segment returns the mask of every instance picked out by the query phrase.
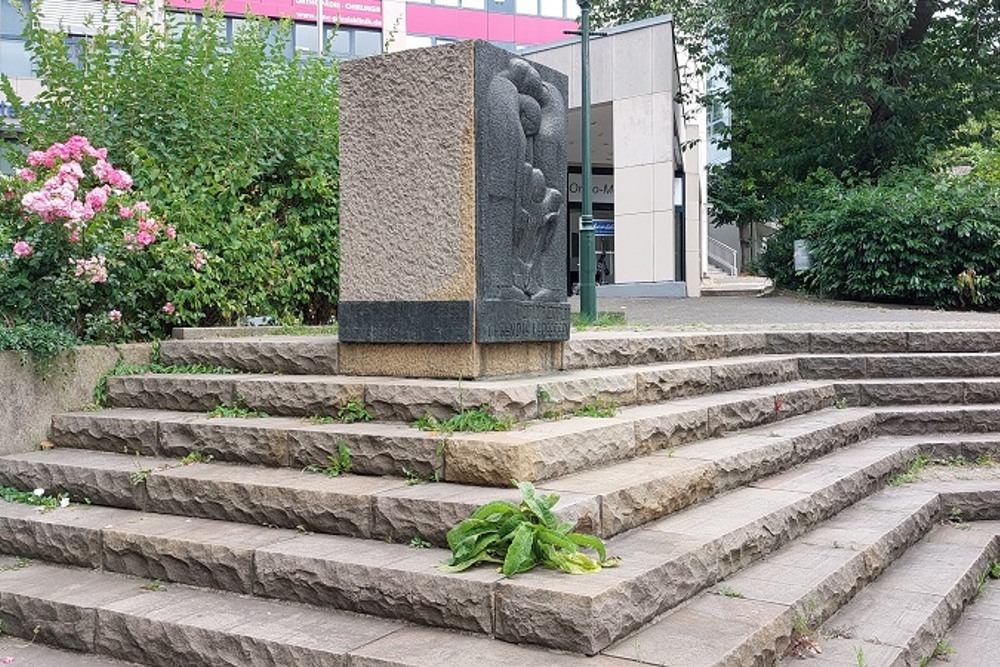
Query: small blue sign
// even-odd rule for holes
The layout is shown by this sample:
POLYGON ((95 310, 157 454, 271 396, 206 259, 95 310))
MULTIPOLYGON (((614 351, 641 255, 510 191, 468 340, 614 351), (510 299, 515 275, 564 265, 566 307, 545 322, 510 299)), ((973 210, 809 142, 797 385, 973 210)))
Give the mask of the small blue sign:
POLYGON ((614 237, 614 220, 598 220, 594 219, 594 230, 595 236, 614 237))

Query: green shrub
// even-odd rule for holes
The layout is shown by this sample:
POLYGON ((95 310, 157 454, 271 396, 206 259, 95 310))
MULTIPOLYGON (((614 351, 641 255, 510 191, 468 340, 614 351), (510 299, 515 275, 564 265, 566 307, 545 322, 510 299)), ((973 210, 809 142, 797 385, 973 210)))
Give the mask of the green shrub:
POLYGON ((62 32, 42 29, 37 13, 28 16, 25 32, 44 90, 32 105, 25 105, 5 79, 3 87, 23 127, 22 141, 31 146, 46 146, 77 133, 106 148, 134 178, 136 189, 161 209, 163 221, 203 249, 210 260, 192 283, 178 286, 171 297, 174 324, 230 324, 248 315, 264 315, 283 322, 326 323, 336 308, 338 281, 338 108, 336 67, 316 59, 286 58, 283 38, 274 39, 275 24, 253 18, 242 24, 232 43, 226 43, 221 14, 206 11, 202 21, 171 25, 162 33, 127 10, 117 28, 102 20, 94 36, 70 50, 62 32))
POLYGON ((790 279, 791 252, 790 244, 793 237, 808 238, 816 265, 801 277, 806 288, 828 296, 861 300, 954 307, 959 305, 956 277, 969 267, 976 271, 977 303, 986 308, 1000 306, 1000 193, 994 184, 971 175, 961 176, 907 170, 885 175, 877 185, 861 184, 844 185, 832 177, 822 176, 813 182, 798 213, 791 217, 789 226, 770 242, 761 266, 778 283, 790 279))

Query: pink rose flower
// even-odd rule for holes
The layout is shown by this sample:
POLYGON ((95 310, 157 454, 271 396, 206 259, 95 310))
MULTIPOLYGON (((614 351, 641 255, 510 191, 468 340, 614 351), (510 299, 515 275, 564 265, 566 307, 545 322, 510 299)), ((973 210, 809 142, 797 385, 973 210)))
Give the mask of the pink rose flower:
POLYGON ((122 318, 122 313, 115 309, 108 311, 108 316, 111 321, 117 324, 121 322, 122 318))
POLYGON ((119 216, 125 219, 129 219, 133 217, 134 213, 133 209, 126 206, 119 206, 119 216))
POLYGON ((13 246, 13 252, 15 256, 20 257, 26 257, 31 255, 34 249, 27 243, 23 241, 17 241, 13 246))
POLYGON ((23 180, 27 182, 33 182, 36 180, 36 176, 35 172, 28 168, 24 168, 17 171, 17 175, 23 180))
POLYGON ((166 234, 170 240, 176 239, 176 232, 175 228, 167 226, 166 230, 166 234))
POLYGON ((169 315, 174 313, 176 309, 174 305, 170 302, 166 302, 162 308, 163 312, 169 315))
POLYGON ((151 245, 155 241, 155 237, 147 231, 141 231, 136 234, 135 239, 138 244, 144 247, 151 245))

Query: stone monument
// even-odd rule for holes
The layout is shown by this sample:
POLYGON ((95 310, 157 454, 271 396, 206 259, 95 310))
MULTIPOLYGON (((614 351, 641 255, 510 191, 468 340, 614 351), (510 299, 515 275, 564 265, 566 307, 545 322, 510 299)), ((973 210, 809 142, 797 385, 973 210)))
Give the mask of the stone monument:
POLYGON ((566 297, 566 76, 480 40, 349 61, 341 66, 341 214, 340 366, 342 373, 424 377, 480 377, 537 372, 561 367, 562 342, 569 338, 570 313, 566 297))

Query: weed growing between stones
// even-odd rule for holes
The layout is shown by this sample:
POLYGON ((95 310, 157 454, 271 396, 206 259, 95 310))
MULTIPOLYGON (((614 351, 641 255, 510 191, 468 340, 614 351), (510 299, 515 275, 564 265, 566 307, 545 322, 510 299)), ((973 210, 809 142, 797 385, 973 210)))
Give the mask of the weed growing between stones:
POLYGON ((412 469, 405 466, 401 468, 401 472, 406 479, 407 486, 411 486, 429 483, 436 483, 441 481, 441 473, 440 469, 436 469, 430 474, 426 476, 421 475, 412 469))
POLYGON ((199 450, 195 450, 190 452, 182 458, 181 465, 190 465, 196 463, 208 463, 213 460, 214 457, 199 450))
POLYGON ((855 651, 856 667, 867 667, 863 649, 860 647, 855 647, 855 651))
POLYGON ((516 423, 511 415, 496 415, 489 406, 480 406, 479 408, 465 409, 444 421, 439 420, 428 412, 410 424, 414 427, 421 430, 446 433, 463 432, 489 432, 510 430, 516 423))
POLYGON ((920 473, 929 462, 929 458, 921 454, 915 457, 908 465, 906 469, 890 478, 888 482, 889 486, 897 487, 919 481, 920 473))
POLYGON ((621 560, 617 558, 608 558, 603 542, 597 536, 572 532, 573 522, 559 522, 551 509, 560 499, 556 493, 536 498, 534 486, 529 482, 513 482, 523 495, 520 505, 509 501, 494 501, 484 505, 448 532, 447 539, 453 557, 438 566, 444 572, 460 572, 482 562, 500 564, 499 571, 507 577, 530 570, 539 565, 573 574, 594 573, 606 567, 615 567, 621 560), (581 547, 593 550, 597 555, 596 559, 582 552, 581 547))
POLYGON ((159 579, 155 579, 140 586, 141 589, 151 592, 161 592, 167 590, 167 586, 159 579))
POLYGON ((836 409, 846 409, 850 406, 846 397, 838 397, 833 404, 836 409))
POLYGON ((306 467, 306 471, 323 474, 328 477, 332 478, 340 475, 349 473, 353 465, 352 453, 344 441, 337 441, 337 455, 327 455, 326 460, 328 465, 312 464, 306 467))
POLYGON ((621 327, 627 325, 625 311, 619 312, 599 312, 595 320, 591 322, 578 312, 572 314, 572 325, 575 331, 583 331, 589 329, 602 328, 621 327))
POLYGON ((242 398, 237 397, 233 405, 221 404, 207 413, 207 417, 212 418, 226 417, 229 418, 265 418, 269 416, 266 412, 249 407, 245 403, 242 398))
MULTIPOLYGON (((10 571, 22 569, 30 565, 32 561, 28 558, 24 557, 18 557, 15 562, 9 565, 0 566, 0 571, 10 571)), ((2 625, 0 625, 0 634, 2 634, 2 625)))
POLYGON ((432 547, 431 543, 422 537, 418 535, 411 538, 409 542, 409 547, 416 549, 427 549, 432 547))
POLYGON ((231 374, 239 372, 227 367, 198 364, 172 365, 163 364, 155 360, 147 364, 138 364, 130 363, 119 360, 114 367, 100 377, 93 392, 93 405, 100 409, 107 405, 107 382, 109 377, 116 376, 125 376, 149 374, 231 374))
POLYGON ((993 560, 990 565, 989 570, 989 577, 993 579, 1000 579, 1000 560, 993 560))
POLYGON ((373 416, 366 406, 363 400, 359 397, 351 397, 346 404, 337 410, 337 420, 343 423, 365 422, 373 420, 373 416))
POLYGON ((947 661, 947 657, 954 653, 954 649, 944 638, 940 638, 937 642, 932 653, 920 660, 919 665, 921 667, 927 667, 933 659, 937 658, 943 661, 947 661))
POLYGON ((67 507, 70 503, 69 495, 65 493, 54 495, 46 494, 44 489, 38 487, 32 491, 23 491, 12 487, 0 486, 0 498, 8 502, 13 502, 30 505, 37 506, 43 511, 49 511, 61 507, 67 507))
POLYGON ((739 599, 744 597, 744 595, 728 586, 724 586, 717 589, 716 594, 731 598, 735 598, 739 599))
POLYGON ((596 398, 574 410, 573 414, 576 416, 602 418, 611 418, 617 415, 618 410, 618 406, 613 400, 596 398))

